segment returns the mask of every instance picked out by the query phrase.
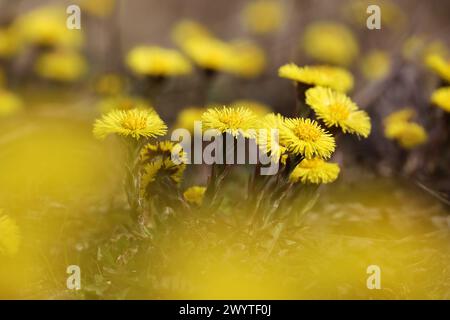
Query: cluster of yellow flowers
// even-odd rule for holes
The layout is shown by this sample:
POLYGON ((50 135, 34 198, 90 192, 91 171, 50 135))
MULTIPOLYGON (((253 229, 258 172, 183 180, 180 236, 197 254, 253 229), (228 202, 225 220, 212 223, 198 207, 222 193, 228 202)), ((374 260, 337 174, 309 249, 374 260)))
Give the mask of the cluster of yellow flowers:
POLYGON ((427 134, 424 128, 420 124, 410 121, 416 114, 414 109, 409 108, 405 108, 391 114, 384 119, 385 131, 384 130, 385 135, 388 139, 392 139, 397 141, 401 147, 406 149, 410 149, 420 145, 427 141, 427 134))
POLYGON ((65 7, 59 6, 47 6, 37 8, 17 17, 12 23, 7 26, 0 29, 0 57, 5 58, 10 58, 22 52, 25 47, 29 46, 34 47, 39 54, 35 62, 34 69, 39 76, 52 80, 64 82, 71 82, 79 79, 87 72, 87 64, 84 57, 78 52, 84 42, 84 36, 82 30, 71 30, 65 26, 67 17, 65 7))
POLYGON ((175 42, 192 61, 201 68, 207 70, 225 72, 248 78, 258 76, 263 71, 266 64, 266 58, 263 50, 251 42, 239 40, 239 41, 226 42, 216 37, 202 25, 196 22, 188 20, 184 20, 177 24, 172 33, 172 37, 175 42))
MULTIPOLYGON (((324 162, 330 158, 336 147, 335 139, 318 121, 308 118, 288 118, 270 112, 267 106, 250 101, 240 100, 228 106, 201 108, 189 108, 184 110, 175 127, 185 127, 192 129, 194 121, 202 120, 203 130, 214 129, 220 134, 229 134, 235 137, 240 136, 250 139, 255 139, 261 149, 265 151, 276 161, 285 164, 289 157, 297 158, 297 167, 292 171, 290 181, 315 184, 332 182, 337 178, 339 171, 338 165, 324 162), (266 134, 273 129, 278 130, 279 138, 276 142, 271 134, 266 134)), ((293 64, 280 67, 280 75, 311 86, 306 92, 306 102, 315 113, 317 119, 327 128, 341 129, 343 133, 349 133, 364 137, 368 136, 371 130, 370 117, 341 91, 348 91, 353 85, 353 77, 346 70, 335 67, 321 66, 299 67, 293 64)), ((111 133, 136 139, 163 136, 168 128, 152 108, 141 108, 127 109, 117 106, 121 109, 111 111, 94 124, 94 134, 100 139, 111 133)), ((162 171, 168 173, 174 182, 179 182, 184 169, 173 163, 168 156, 149 161, 159 153, 169 153, 174 146, 168 142, 158 142, 160 143, 147 145, 142 151, 147 162, 144 169, 144 187, 154 181, 157 173, 162 171)))

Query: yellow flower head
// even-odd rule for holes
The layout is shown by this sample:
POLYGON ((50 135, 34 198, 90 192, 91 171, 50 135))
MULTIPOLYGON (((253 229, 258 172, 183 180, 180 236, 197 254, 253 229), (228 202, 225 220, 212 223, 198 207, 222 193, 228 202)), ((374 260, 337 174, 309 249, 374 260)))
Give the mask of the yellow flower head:
POLYGON ((126 58, 126 62, 129 68, 136 74, 150 76, 178 76, 188 74, 192 71, 191 65, 187 59, 176 50, 162 48, 154 46, 139 46, 132 49, 128 54, 126 58))
POLYGON ((443 87, 434 91, 431 97, 431 101, 436 105, 442 109, 447 112, 450 112, 450 87, 443 87))
POLYGON ((323 129, 320 126, 317 122, 308 118, 289 118, 285 120, 280 132, 281 143, 287 147, 289 151, 293 152, 295 154, 300 154, 309 159, 313 157, 329 158, 335 149, 335 139, 323 129))
POLYGON ((410 149, 420 145, 426 142, 428 137, 426 132, 424 128, 420 125, 414 122, 410 122, 411 118, 415 116, 415 110, 408 108, 406 108, 399 111, 393 113, 385 118, 384 123, 385 128, 384 132, 385 136, 389 139, 396 140, 400 145, 402 147, 406 149, 410 149))
POLYGON ((347 92, 353 88, 353 76, 347 71, 341 68, 328 66, 308 66, 300 67, 292 63, 279 67, 279 76, 285 78, 310 85, 328 87, 341 92, 347 92))
POLYGON ((0 28, 0 58, 9 58, 15 55, 21 48, 21 43, 19 34, 15 28, 10 27, 8 28, 0 28))
POLYGON ((205 108, 193 107, 188 107, 179 112, 175 123, 174 128, 181 128, 189 130, 192 134, 194 131, 194 125, 196 121, 201 121, 203 113, 207 110, 205 108))
POLYGON ((193 186, 189 188, 183 193, 183 195, 184 199, 188 202, 199 206, 202 204, 204 196, 206 189, 206 187, 200 186, 193 186))
POLYGON ((213 38, 213 35, 206 27, 195 21, 189 20, 182 20, 176 24, 172 31, 171 35, 174 42, 181 47, 183 47, 185 43, 191 39, 196 38, 213 38))
POLYGON ((172 182, 176 184, 180 184, 186 165, 184 164, 176 164, 169 159, 161 157, 157 157, 157 158, 144 164, 142 171, 141 182, 141 195, 152 195, 152 188, 155 182, 168 178, 172 182))
POLYGON ((234 101, 231 105, 233 107, 244 106, 254 113, 257 117, 262 117, 266 115, 271 112, 271 108, 267 105, 258 101, 253 100, 249 100, 241 99, 243 100, 238 100, 234 101))
POLYGON ((231 45, 218 39, 206 37, 193 37, 186 40, 183 44, 182 49, 196 64, 202 68, 209 70, 229 72, 233 66, 234 56, 234 51, 231 45))
POLYGON ((9 90, 0 89, 0 118, 14 114, 21 110, 23 107, 23 102, 21 98, 12 92, 8 91, 9 90))
POLYGON ((255 77, 260 75, 264 69, 266 65, 266 57, 264 52, 261 48, 254 44, 250 42, 244 41, 237 41, 230 44, 233 53, 229 61, 229 72, 242 77, 246 78, 250 78, 255 77))
POLYGON ((434 54, 428 54, 425 58, 425 63, 429 69, 436 73, 440 78, 448 82, 450 82, 450 62, 440 55, 436 54, 432 53, 434 54))
POLYGON ((41 7, 25 14, 17 19, 15 25, 24 39, 29 43, 41 46, 79 48, 83 44, 84 38, 82 32, 79 30, 71 30, 66 27, 67 16, 65 7, 55 7, 41 7))
POLYGON ((214 129, 221 133, 227 133, 236 137, 241 135, 247 138, 253 138, 255 135, 255 129, 257 125, 257 118, 255 114, 246 107, 224 107, 220 108, 212 108, 207 110, 202 116, 203 126, 204 130, 210 129, 214 129))
POLYGON ((384 124, 392 123, 407 122, 413 118, 416 114, 415 110, 411 108, 404 108, 400 110, 392 113, 384 119, 384 124))
POLYGON ((315 111, 317 118, 322 120, 327 127, 340 127, 344 133, 352 133, 367 138, 371 130, 371 124, 370 119, 366 112, 359 109, 357 105, 348 97, 342 93, 334 91, 331 88, 317 87, 306 90, 306 103, 315 111))
POLYGON ((171 161, 175 163, 173 164, 180 163, 186 163, 186 152, 184 152, 181 145, 177 143, 173 142, 169 140, 165 140, 163 141, 159 141, 155 143, 148 143, 141 149, 140 154, 140 160, 144 163, 153 161, 159 158, 172 160, 172 157, 176 157, 176 161, 171 161))
POLYGON ((14 220, 9 217, 5 215, 2 215, 0 210, 0 255, 13 255, 17 253, 19 248, 20 242, 20 238, 19 229, 17 225, 14 220))
POLYGON ((123 92, 126 85, 125 79, 121 75, 114 73, 107 73, 98 77, 95 81, 93 88, 96 93, 100 95, 111 96, 117 95, 123 92))
POLYGON ((320 62, 346 66, 350 65, 357 56, 359 51, 358 44, 352 32, 344 25, 337 23, 320 21, 313 23, 306 28, 303 40, 303 46, 306 54, 310 57, 320 62))
POLYGON ((251 32, 259 34, 265 34, 273 32, 279 30, 283 21, 283 14, 284 14, 282 5, 279 1, 273 0, 254 0, 245 7, 243 11, 243 18, 245 23, 248 27, 251 32))
POLYGON ((97 106, 101 113, 107 113, 111 111, 116 109, 120 110, 141 109, 152 109, 152 106, 142 98, 135 97, 129 96, 124 96, 120 95, 122 96, 117 96, 109 97, 101 99, 97 106))
POLYGON ((357 26, 364 28, 366 27, 367 11, 368 6, 375 4, 379 6, 382 13, 381 16, 381 25, 389 27, 396 28, 403 26, 406 21, 406 17, 404 11, 401 7, 390 0, 377 0, 376 2, 369 0, 353 0, 348 2, 348 4, 343 7, 344 14, 349 18, 353 20, 357 26))
POLYGON ((278 114, 271 113, 263 117, 259 122, 257 134, 257 142, 259 147, 261 151, 269 154, 275 162, 279 162, 284 163, 288 155, 287 149, 286 145, 283 145, 280 136, 280 132, 284 124, 285 119, 282 115, 278 114))
POLYGON ((76 52, 70 51, 57 51, 55 52, 45 53, 38 57, 35 66, 35 70, 37 74, 44 78, 64 82, 70 82, 78 80, 87 72, 87 63, 83 56, 82 56, 76 52))
POLYGON ((303 159, 294 169, 290 175, 289 180, 290 182, 295 183, 299 182, 306 184, 310 183, 313 184, 324 184, 334 182, 337 178, 339 174, 340 170, 338 164, 334 163, 328 163, 323 160, 319 158, 314 158, 312 159, 303 159))
POLYGON ((373 80, 377 80, 385 78, 389 73, 391 69, 391 62, 389 54, 383 51, 379 50, 374 50, 362 59, 361 65, 361 69, 362 73, 366 79, 373 80))
POLYGON ((167 127, 156 112, 152 109, 144 109, 134 108, 136 109, 124 110, 114 110, 102 116, 102 118, 95 121, 93 133, 96 138, 103 139, 110 134, 116 134, 127 137, 131 137, 135 139, 139 139, 142 137, 156 137, 165 135, 167 131, 167 127))
POLYGON ((81 8, 84 12, 84 10, 90 14, 98 17, 103 18, 111 15, 114 10, 116 2, 116 0, 94 0, 96 1, 88 0, 81 0, 80 3, 81 8))

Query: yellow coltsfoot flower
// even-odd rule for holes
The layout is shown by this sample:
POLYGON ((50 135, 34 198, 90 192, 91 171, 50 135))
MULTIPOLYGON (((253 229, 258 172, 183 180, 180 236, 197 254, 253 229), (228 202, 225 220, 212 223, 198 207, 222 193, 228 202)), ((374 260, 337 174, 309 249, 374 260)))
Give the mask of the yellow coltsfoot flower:
POLYGON ((447 112, 450 112, 450 87, 443 87, 434 91, 431 97, 431 101, 437 106, 447 112))
POLYGON ((186 168, 186 164, 178 164, 174 163, 171 159, 160 157, 158 157, 146 163, 145 163, 142 169, 142 172, 140 184, 140 191, 142 196, 151 195, 153 192, 152 188, 157 182, 167 178, 173 183, 177 185, 180 184, 183 176, 183 174, 186 168))
POLYGON ((174 128, 180 128, 189 130, 192 134, 194 131, 194 126, 196 121, 201 121, 202 117, 202 116, 206 110, 205 108, 195 107, 188 107, 179 112, 175 123, 174 128))
POLYGON ((192 71, 192 67, 190 63, 182 54, 175 50, 162 48, 154 46, 139 46, 132 49, 128 54, 126 58, 126 62, 128 66, 134 73, 139 75, 159 77, 160 76, 165 77, 178 76, 188 74, 192 71))
POLYGON ((230 72, 235 66, 235 59, 233 47, 227 43, 218 39, 210 37, 192 37, 183 42, 182 48, 186 55, 190 58, 200 67, 206 70, 230 72))
POLYGON ((67 51, 63 50, 43 54, 39 56, 35 64, 35 71, 40 76, 47 79, 65 82, 70 82, 78 80, 88 71, 87 63, 84 57, 75 51, 67 51))
POLYGON ((295 154, 304 156, 304 157, 309 159, 314 157, 329 158, 335 149, 335 140, 332 135, 327 132, 315 121, 308 118, 289 118, 284 120, 284 126, 281 127, 280 134, 280 142, 287 147, 289 151, 295 154))
POLYGON ((253 43, 246 41, 235 41, 230 44, 232 52, 232 57, 230 57, 228 71, 231 73, 244 78, 251 78, 259 76, 263 71, 266 65, 266 57, 264 51, 258 46, 253 43))
POLYGON ((340 127, 344 133, 356 134, 365 138, 367 138, 371 130, 371 124, 370 119, 366 112, 359 109, 357 105, 348 97, 344 94, 333 90, 329 88, 319 87, 315 87, 306 91, 306 103, 315 111, 317 118, 323 121, 327 127, 340 127))
POLYGON ((294 169, 290 175, 289 180, 290 182, 295 183, 300 182, 305 184, 309 183, 316 184, 324 184, 334 182, 337 178, 339 174, 340 170, 338 164, 334 163, 329 163, 319 158, 314 158, 312 159, 305 159, 300 162, 294 169))
POLYGON ((279 75, 280 77, 289 79, 312 86, 319 86, 328 87, 341 92, 347 92, 353 88, 353 82, 354 82, 352 74, 343 68, 327 66, 308 66, 300 67, 293 63, 289 63, 279 68, 279 75))
POLYGON ((101 117, 103 118, 95 120, 93 132, 95 137, 102 139, 111 134, 117 134, 121 136, 130 137, 137 139, 144 137, 156 137, 165 135, 167 131, 167 126, 159 116, 153 109, 138 109, 124 110, 114 110, 101 117))
POLYGON ((426 55, 425 59, 425 63, 428 68, 434 72, 442 79, 448 82, 450 82, 450 61, 446 59, 441 55, 433 53, 426 55))
POLYGON ((15 221, 6 215, 2 215, 2 213, 0 210, 0 255, 6 255, 10 256, 15 254, 19 251, 20 239, 19 229, 15 221))
POLYGON ((399 111, 393 113, 384 119, 384 133, 386 138, 397 141, 400 146, 406 149, 411 149, 420 145, 426 142, 428 138, 428 136, 424 128, 420 124, 410 121, 415 115, 415 111, 410 108, 406 108, 399 111))
MULTIPOLYGON (((182 147, 180 144, 173 142, 169 140, 163 140, 165 141, 160 141, 153 143, 149 143, 144 146, 140 152, 140 158, 141 162, 145 163, 146 162, 153 161, 157 158, 163 158, 164 160, 168 159, 172 161, 174 156, 178 162, 185 163, 186 161, 186 152, 184 152, 182 147)), ((174 165, 176 164, 174 161, 174 165)))
POLYGON ((48 6, 38 8, 18 17, 14 24, 21 36, 25 41, 34 45, 49 47, 80 48, 84 41, 83 33, 79 30, 74 31, 67 28, 66 23, 67 18, 65 6, 48 6))
POLYGON ((391 59, 388 53, 384 51, 380 50, 374 50, 367 55, 362 59, 360 67, 363 75, 366 79, 373 80, 379 80, 385 78, 389 73, 391 69, 391 59))
POLYGON ((171 38, 178 46, 183 47, 184 44, 191 39, 196 38, 213 38, 214 36, 208 29, 208 28, 201 24, 195 21, 187 19, 183 19, 177 23, 174 27, 171 32, 171 38))
POLYGON ((359 49, 357 41, 350 29, 342 24, 326 21, 319 21, 311 24, 307 27, 303 37, 303 46, 306 54, 310 57, 322 63, 327 63, 345 66, 350 65, 358 55, 359 49))
POLYGON ((257 142, 259 147, 261 151, 269 154, 275 162, 280 162, 284 164, 288 155, 287 149, 286 145, 283 145, 280 136, 280 132, 284 124, 285 119, 282 115, 278 114, 271 113, 263 117, 259 122, 257 134, 257 142))
POLYGON ((189 188, 183 193, 183 195, 184 199, 188 202, 199 206, 202 204, 204 196, 206 189, 206 187, 200 186, 193 186, 189 188))
POLYGON ((257 120, 257 116, 249 109, 245 107, 226 107, 224 106, 220 108, 212 108, 207 110, 202 116, 203 126, 204 130, 211 129, 217 130, 220 133, 227 133, 236 137, 241 135, 247 138, 254 138, 256 134, 257 120))
POLYGON ((281 27, 283 20, 284 12, 282 4, 278 1, 274 0, 256 0, 251 2, 244 8, 243 13, 243 19, 249 30, 254 33, 261 34, 265 34, 277 31, 281 27))

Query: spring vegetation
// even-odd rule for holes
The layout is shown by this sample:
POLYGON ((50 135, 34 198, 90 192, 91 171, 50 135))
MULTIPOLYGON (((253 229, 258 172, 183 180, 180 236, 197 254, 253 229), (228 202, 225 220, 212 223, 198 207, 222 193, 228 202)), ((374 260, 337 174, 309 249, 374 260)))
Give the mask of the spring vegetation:
MULTIPOLYGON (((366 30, 367 0, 353 0, 331 5, 331 17, 325 20, 318 5, 306 10, 303 1, 254 0, 237 2, 233 12, 219 19, 240 24, 228 30, 207 22, 207 8, 191 8, 192 15, 199 9, 206 19, 176 16, 168 29, 147 18, 139 41, 128 33, 133 23, 133 14, 118 17, 125 4, 115 0, 79 1, 83 19, 80 30, 66 28, 67 8, 43 4, 24 8, 0 1, 0 146, 0 298, 73 299, 450 299, 450 152, 450 52, 438 27, 447 26, 446 16, 441 21, 432 7, 424 4, 417 20, 412 20, 413 4, 401 6, 393 1, 380 1, 382 30, 366 30), (368 266, 381 267, 381 289, 367 288, 368 266), (68 267, 74 265, 81 269, 80 290, 67 287, 68 267), (181 131, 189 140, 176 138, 181 131), (270 164, 277 170, 264 173, 270 164), (165 31, 155 36, 152 28, 165 31)), ((137 1, 129 10, 144 8, 146 3, 137 1)))

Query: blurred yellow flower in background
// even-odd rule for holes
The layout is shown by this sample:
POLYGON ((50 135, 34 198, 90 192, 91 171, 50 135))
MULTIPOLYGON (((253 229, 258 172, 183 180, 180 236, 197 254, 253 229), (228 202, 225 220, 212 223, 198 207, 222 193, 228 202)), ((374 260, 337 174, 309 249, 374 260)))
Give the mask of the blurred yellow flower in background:
POLYGON ((257 117, 262 117, 266 115, 271 112, 271 108, 267 105, 258 101, 252 100, 242 99, 240 100, 236 100, 230 104, 231 107, 235 107, 244 106, 254 113, 257 117))
POLYGON ((20 33, 23 38, 28 42, 35 45, 41 46, 78 48, 82 46, 84 39, 83 33, 79 30, 71 30, 66 27, 66 21, 67 17, 66 12, 66 8, 62 6, 50 6, 48 7, 40 7, 18 17, 14 25, 20 33))
POLYGON ((190 63, 182 54, 175 50, 152 46, 139 46, 134 48, 127 54, 126 61, 127 65, 135 74, 156 77, 160 76, 164 77, 177 76, 188 74, 193 70, 190 63))
POLYGON ((317 158, 311 159, 304 159, 296 166, 292 172, 289 177, 289 181, 293 183, 302 182, 300 183, 307 184, 309 183, 314 184, 325 184, 333 182, 337 179, 340 171, 338 164, 325 162, 323 159, 317 158))
POLYGON ((97 107, 101 113, 107 113, 111 111, 116 109, 120 110, 141 109, 151 109, 152 107, 147 101, 142 98, 124 95, 118 95, 120 96, 115 96, 103 98, 98 102, 97 107))
POLYGON ((274 32, 280 29, 284 18, 284 9, 281 2, 276 0, 254 0, 247 4, 242 13, 244 23, 248 28, 251 32, 259 34, 265 34, 274 32))
POLYGON ((233 52, 232 57, 230 60, 230 72, 237 75, 242 77, 249 78, 255 77, 261 74, 265 68, 266 64, 266 57, 264 52, 261 48, 254 44, 250 42, 246 41, 237 41, 231 43, 231 48, 233 52))
POLYGON ((195 107, 187 107, 182 110, 178 113, 174 128, 181 128, 189 130, 192 134, 194 131, 194 125, 196 121, 201 121, 203 113, 207 110, 205 108, 195 107))
POLYGON ((178 46, 183 47, 186 41, 195 38, 214 38, 213 34, 203 25, 197 22, 192 20, 185 19, 180 21, 176 24, 172 30, 171 35, 172 39, 178 46))
POLYGON ((227 107, 223 106, 222 108, 213 108, 206 110, 202 116, 203 126, 204 130, 210 129, 214 129, 221 133, 227 133, 236 137, 241 135, 247 138, 253 138, 256 134, 250 130, 255 130, 257 125, 257 116, 249 109, 243 106, 241 107, 227 107))
POLYGON ((387 138, 398 142, 400 146, 406 149, 411 149, 420 145, 426 142, 428 138, 428 136, 424 128, 419 124, 411 121, 411 118, 415 116, 415 111, 410 108, 405 108, 391 114, 384 119, 384 126, 385 128, 384 133, 387 138))
POLYGON ((206 187, 200 186, 192 186, 187 189, 183 194, 184 199, 188 202, 199 206, 202 204, 204 196, 206 189, 206 187))
POLYGON ((391 59, 388 53, 384 51, 380 50, 373 50, 363 57, 360 65, 361 71, 363 75, 366 79, 373 80, 379 80, 385 78, 389 73, 391 69, 391 59))
POLYGON ((95 137, 102 139, 111 134, 116 134, 127 137, 131 137, 135 139, 139 139, 142 137, 156 137, 165 135, 167 131, 167 127, 163 121, 153 109, 144 109, 134 108, 136 109, 124 110, 114 110, 101 117, 103 118, 95 120, 93 132, 95 137))
POLYGON ((390 114, 385 118, 384 122, 387 123, 406 122, 407 122, 416 116, 416 112, 414 109, 410 108, 404 108, 402 109, 397 111, 390 114))
POLYGON ((8 116, 16 113, 21 110, 22 110, 23 106, 23 102, 21 98, 17 95, 9 90, 3 89, 0 88, 0 118, 8 116))
POLYGON ((431 54, 426 55, 425 59, 425 63, 429 69, 436 73, 440 78, 448 82, 450 82, 450 60, 448 60, 442 56, 438 54, 433 53, 431 54))
POLYGON ((20 36, 15 28, 10 27, 8 28, 0 28, 0 58, 9 58, 13 56, 19 52, 22 47, 20 36))
POLYGON ((125 78, 121 75, 116 73, 106 73, 100 76, 95 80, 93 88, 96 93, 101 95, 112 96, 120 94, 123 92, 126 86, 126 82, 125 78))
POLYGON ((305 52, 309 57, 321 62, 345 66, 349 66, 357 56, 359 52, 358 43, 350 29, 342 24, 325 21, 319 21, 308 25, 303 36, 303 47, 305 52))
POLYGON ((450 112, 450 87, 443 87, 436 90, 432 93, 431 100, 434 104, 442 109, 447 112, 450 112))
POLYGON ((80 6, 82 10, 87 12, 92 15, 95 16, 103 18, 109 16, 113 13, 116 4, 116 0, 81 0, 80 2, 80 6))
POLYGON ((282 115, 278 114, 271 113, 266 115, 260 119, 258 126, 257 137, 257 142, 259 147, 261 151, 269 154, 276 163, 280 162, 284 164, 288 155, 287 148, 280 139, 280 132, 284 124, 285 119, 282 115))
POLYGON ((306 91, 306 103, 315 111, 317 118, 323 121, 327 127, 340 127, 344 133, 350 133, 367 138, 371 130, 371 124, 369 116, 365 111, 359 110, 358 106, 347 96, 342 93, 331 90, 333 89, 322 87, 314 87, 306 91))
POLYGON ((403 26, 406 21, 406 16, 402 8, 394 2, 390 0, 379 0, 375 1, 365 0, 353 0, 343 7, 344 14, 350 19, 354 21, 356 25, 362 28, 366 28, 367 10, 368 6, 374 4, 379 6, 382 13, 381 16, 381 24, 392 28, 399 27, 403 26))
POLYGON ((280 77, 289 79, 310 85, 328 87, 339 91, 346 92, 352 89, 354 80, 352 74, 343 68, 327 66, 308 66, 300 67, 293 63, 292 63, 281 66, 278 72, 280 77))
POLYGON ((194 61, 200 67, 208 70, 221 71, 230 71, 234 58, 232 47, 227 43, 218 39, 207 37, 192 37, 183 42, 182 48, 186 55, 194 61))
POLYGON ((59 50, 57 51, 40 54, 35 63, 35 70, 38 75, 44 78, 57 81, 66 82, 72 82, 78 80, 85 75, 88 69, 87 61, 85 59, 82 55, 74 51, 59 50))
POLYGON ((315 121, 308 118, 287 118, 284 122, 284 126, 281 127, 280 134, 280 142, 287 147, 289 151, 297 155, 302 155, 309 159, 314 157, 329 158, 335 149, 335 140, 332 135, 327 132, 315 121))
POLYGON ((19 228, 14 220, 7 215, 3 215, 0 209, 0 255, 7 255, 9 256, 14 255, 18 252, 20 243, 21 241, 20 237, 19 228))

